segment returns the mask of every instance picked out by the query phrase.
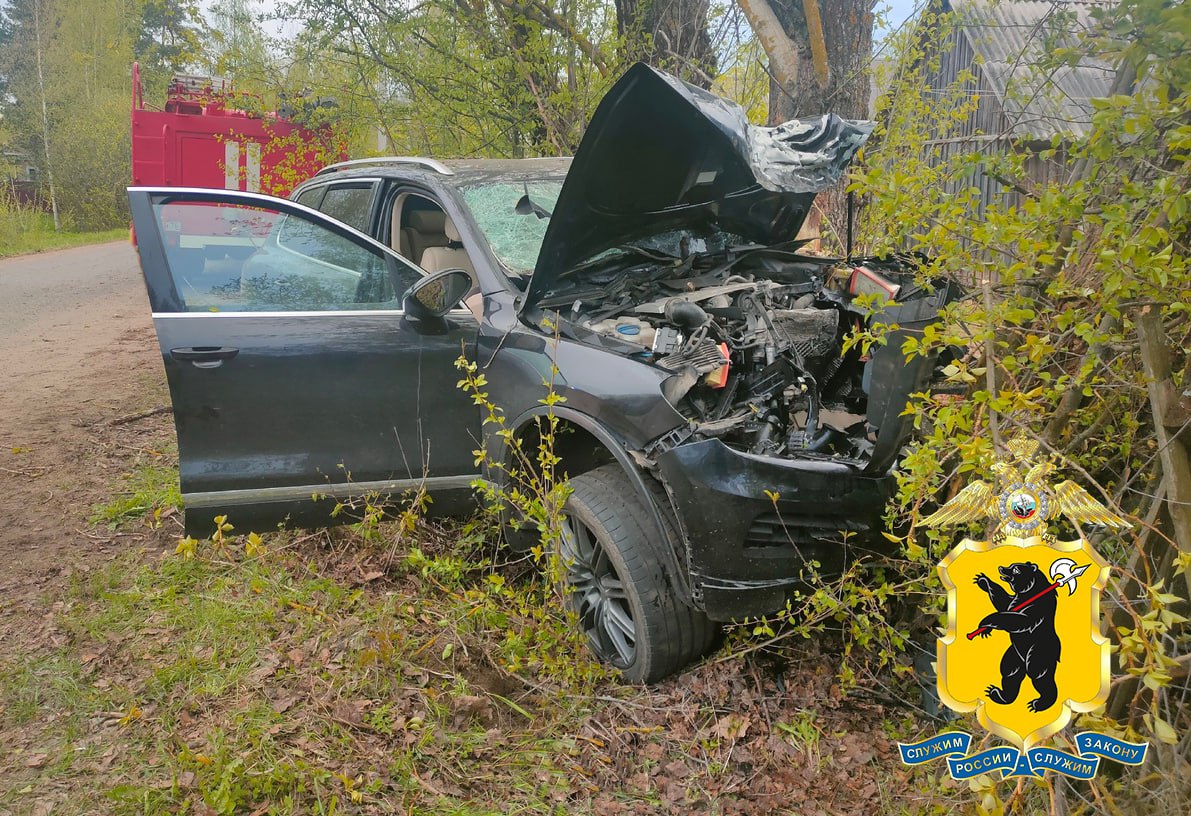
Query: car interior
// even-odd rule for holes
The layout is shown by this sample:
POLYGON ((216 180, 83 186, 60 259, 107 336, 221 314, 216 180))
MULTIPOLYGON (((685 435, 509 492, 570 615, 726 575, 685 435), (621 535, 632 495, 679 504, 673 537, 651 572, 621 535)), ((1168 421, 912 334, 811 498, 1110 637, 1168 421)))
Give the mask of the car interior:
MULTIPOLYGON (((435 201, 414 193, 400 193, 395 197, 390 218, 390 246, 400 254, 431 274, 449 269, 463 269, 475 280, 474 266, 462 242, 461 236, 454 222, 435 201)), ((465 304, 478 318, 482 299, 476 289, 465 300, 465 304)))

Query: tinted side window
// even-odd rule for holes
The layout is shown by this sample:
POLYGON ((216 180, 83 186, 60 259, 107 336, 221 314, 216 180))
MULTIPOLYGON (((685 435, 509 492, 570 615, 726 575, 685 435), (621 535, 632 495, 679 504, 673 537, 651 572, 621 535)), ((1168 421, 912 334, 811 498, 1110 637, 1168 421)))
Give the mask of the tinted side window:
POLYGON ((329 187, 318 208, 329 216, 362 232, 369 234, 369 218, 371 207, 373 188, 371 184, 347 186, 343 185, 329 187))
POLYGON ((321 185, 309 189, 303 192, 294 200, 298 203, 317 210, 326 190, 326 185, 321 185))
POLYGON ((186 311, 221 312, 269 311, 326 311, 399 309, 404 291, 420 276, 416 270, 374 248, 358 244, 313 219, 254 206, 189 202, 154 204, 165 247, 169 271, 186 311))

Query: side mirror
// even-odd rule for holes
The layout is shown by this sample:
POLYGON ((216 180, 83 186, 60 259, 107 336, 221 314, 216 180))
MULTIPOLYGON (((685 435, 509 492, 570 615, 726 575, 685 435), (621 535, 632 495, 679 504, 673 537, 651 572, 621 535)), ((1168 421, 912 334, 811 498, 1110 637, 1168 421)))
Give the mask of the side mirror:
POLYGON ((471 275, 462 269, 448 269, 433 274, 420 280, 408 289, 404 296, 403 307, 407 316, 417 320, 429 320, 440 319, 457 306, 473 285, 471 275))

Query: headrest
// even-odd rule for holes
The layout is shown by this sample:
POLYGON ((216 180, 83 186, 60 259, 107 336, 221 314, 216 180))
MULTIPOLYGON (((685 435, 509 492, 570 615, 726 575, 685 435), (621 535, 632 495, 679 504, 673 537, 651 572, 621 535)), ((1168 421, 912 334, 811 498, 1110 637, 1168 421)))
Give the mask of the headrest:
POLYGON ((443 227, 443 231, 449 242, 461 242, 461 236, 456 226, 450 218, 446 218, 443 227))
POLYGON ((412 210, 409 214, 409 226, 420 232, 429 233, 442 233, 446 219, 446 213, 440 210, 412 210))

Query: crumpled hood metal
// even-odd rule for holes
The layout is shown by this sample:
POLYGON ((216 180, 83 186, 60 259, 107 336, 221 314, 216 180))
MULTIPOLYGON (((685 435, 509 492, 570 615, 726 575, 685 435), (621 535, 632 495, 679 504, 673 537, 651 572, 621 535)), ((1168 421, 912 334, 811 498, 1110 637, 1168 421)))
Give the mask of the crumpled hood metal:
POLYGON ((610 248, 665 231, 717 227, 759 243, 773 244, 794 239, 819 191, 836 183, 871 132, 873 123, 845 120, 833 114, 796 120, 771 128, 751 125, 740 106, 638 62, 603 97, 580 144, 551 217, 528 292, 527 303, 533 303, 577 265, 610 248))

